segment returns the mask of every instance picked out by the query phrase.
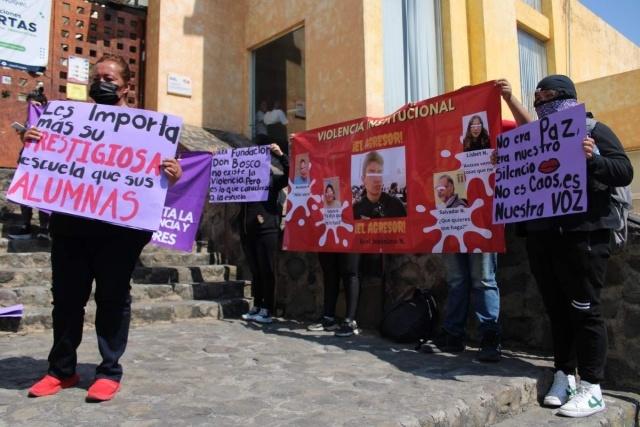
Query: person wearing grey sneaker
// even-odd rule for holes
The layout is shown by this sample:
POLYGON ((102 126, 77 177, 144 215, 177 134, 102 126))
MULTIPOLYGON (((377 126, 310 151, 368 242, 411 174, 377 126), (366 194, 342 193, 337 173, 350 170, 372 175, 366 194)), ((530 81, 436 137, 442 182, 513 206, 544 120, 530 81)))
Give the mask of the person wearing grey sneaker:
POLYGON ((241 317, 246 320, 264 324, 272 322, 271 312, 274 308, 276 259, 279 247, 280 227, 282 208, 278 197, 281 190, 287 186, 289 166, 288 157, 277 144, 272 143, 269 147, 274 158, 278 160, 283 170, 283 174, 277 176, 271 172, 268 197, 265 201, 241 203, 240 220, 240 237, 243 250, 251 271, 252 277, 251 291, 255 307, 241 317))
POLYGON ((319 321, 308 326, 307 329, 311 331, 334 331, 336 336, 344 337, 360 334, 355 319, 358 304, 360 283, 358 274, 360 255, 355 253, 327 253, 318 253, 319 261, 323 272, 324 282, 324 311, 323 316, 319 321), (347 303, 346 316, 342 324, 337 323, 335 312, 339 291, 340 280, 342 281, 345 291, 347 303))

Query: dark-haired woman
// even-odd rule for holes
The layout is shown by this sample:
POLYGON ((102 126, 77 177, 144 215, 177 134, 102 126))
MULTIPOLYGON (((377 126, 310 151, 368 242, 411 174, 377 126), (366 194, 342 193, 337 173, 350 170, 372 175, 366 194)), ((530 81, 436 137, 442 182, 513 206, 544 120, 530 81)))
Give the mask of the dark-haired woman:
MULTIPOLYGON (((52 213, 50 228, 52 239, 51 261, 52 265, 53 323, 53 344, 48 358, 49 364, 48 373, 28 390, 31 397, 51 395, 78 383, 79 377, 76 372, 77 356, 76 350, 81 342, 85 309, 94 279, 96 283, 95 295, 96 309, 95 325, 102 362, 96 368, 95 380, 88 390, 87 401, 103 401, 112 399, 119 389, 123 371, 118 361, 126 349, 131 313, 130 279, 140 253, 151 237, 153 232, 128 228, 99 221, 58 213, 52 213)), ((97 103, 125 107, 131 75, 127 62, 121 56, 105 55, 94 66, 90 95, 97 103)), ((162 168, 170 182, 174 182, 183 174, 180 165, 175 159, 163 160, 162 168)), ((42 135, 35 127, 25 133, 24 139, 39 140, 42 135)))
POLYGON ((482 119, 478 114, 471 117, 468 123, 467 130, 463 142, 463 152, 486 149, 490 149, 490 142, 488 133, 484 126, 482 119))

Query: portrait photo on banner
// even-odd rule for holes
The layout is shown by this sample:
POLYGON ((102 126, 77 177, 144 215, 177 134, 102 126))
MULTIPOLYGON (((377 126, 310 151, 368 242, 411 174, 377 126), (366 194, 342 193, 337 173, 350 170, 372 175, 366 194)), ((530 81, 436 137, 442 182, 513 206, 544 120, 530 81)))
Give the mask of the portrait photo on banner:
POLYGON ((294 185, 310 185, 310 164, 309 153, 302 153, 297 155, 296 154, 295 162, 294 185))
POLYGON ((465 172, 461 169, 457 170, 438 172, 433 175, 434 189, 434 195, 436 203, 436 207, 440 209, 445 209, 462 207, 467 208, 469 204, 467 199, 466 182, 465 172))
POLYGON ((337 209, 341 208, 341 201, 340 192, 339 177, 335 176, 337 177, 332 177, 323 179, 323 206, 325 210, 330 209, 337 209))
POLYGON ((490 137, 487 124, 488 122, 486 110, 468 115, 462 117, 462 133, 460 137, 460 140, 462 144, 462 151, 466 152, 491 148, 490 145, 490 137))
POLYGON ((354 219, 362 219, 406 217, 407 190, 406 185, 406 166, 405 147, 401 146, 356 154, 351 156, 351 182, 354 219))

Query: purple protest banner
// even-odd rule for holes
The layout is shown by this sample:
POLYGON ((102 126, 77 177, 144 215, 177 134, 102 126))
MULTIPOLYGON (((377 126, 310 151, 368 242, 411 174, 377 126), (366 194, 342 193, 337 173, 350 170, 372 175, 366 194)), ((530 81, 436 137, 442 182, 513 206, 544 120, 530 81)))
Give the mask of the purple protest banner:
POLYGON ((108 222, 134 228, 156 230, 159 226, 168 184, 167 178, 160 170, 162 160, 174 156, 179 138, 182 120, 177 117, 144 110, 78 102, 53 101, 47 104, 36 125, 43 135, 39 142, 26 142, 15 174, 7 192, 8 199, 21 204, 108 222))
POLYGON ((586 159, 582 146, 582 142, 586 134, 586 117, 585 108, 582 104, 573 108, 552 114, 542 119, 517 128, 498 136, 498 163, 496 174, 493 208, 493 223, 511 223, 540 218, 572 214, 587 211, 586 178, 586 159))
POLYGON ((228 150, 224 149, 220 150, 213 155, 212 162, 210 189, 210 203, 248 202, 268 200, 271 158, 270 148, 266 145, 255 146, 228 150))
POLYGON ((19 305, 15 305, 6 307, 0 307, 0 317, 22 317, 24 308, 23 304, 17 304, 19 305))
POLYGON ((29 101, 27 109, 27 121, 25 125, 28 128, 35 125, 37 122, 44 109, 44 107, 40 105, 35 104, 29 101))
POLYGON ((191 252, 200 220, 208 189, 211 172, 211 160, 212 154, 208 152, 190 152, 182 154, 179 160, 183 171, 181 179, 168 190, 162 217, 159 229, 153 233, 152 243, 161 247, 191 252))

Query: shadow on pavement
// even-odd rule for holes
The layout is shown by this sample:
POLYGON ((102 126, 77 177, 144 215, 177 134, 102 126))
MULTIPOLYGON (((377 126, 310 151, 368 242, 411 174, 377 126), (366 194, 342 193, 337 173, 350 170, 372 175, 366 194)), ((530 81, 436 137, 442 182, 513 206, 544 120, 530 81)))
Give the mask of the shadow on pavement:
MULTIPOLYGON (((0 360, 0 389, 26 390, 47 373, 48 364, 47 360, 41 359, 36 359, 29 357, 23 356, 21 357, 11 357, 0 360)), ((96 364, 79 363, 77 367, 77 372, 80 376, 81 380, 77 387, 88 388, 94 377, 96 364)))
MULTIPOLYGON (((460 377, 473 376, 493 376, 502 378, 515 377, 526 377, 537 380, 537 392, 539 400, 547 390, 552 380, 552 370, 522 359, 520 356, 530 358, 520 353, 503 352, 502 362, 496 363, 483 363, 475 360, 475 349, 468 349, 464 352, 456 354, 441 353, 437 354, 429 354, 416 350, 414 344, 398 344, 381 337, 371 330, 354 337, 335 337, 331 332, 310 332, 306 330, 306 324, 301 322, 285 320, 266 325, 240 321, 246 328, 261 330, 266 334, 273 334, 286 337, 311 341, 324 346, 334 346, 346 351, 358 351, 367 352, 405 372, 424 378, 467 382, 460 377)), ((549 359, 538 356, 532 356, 536 360, 549 359)))

